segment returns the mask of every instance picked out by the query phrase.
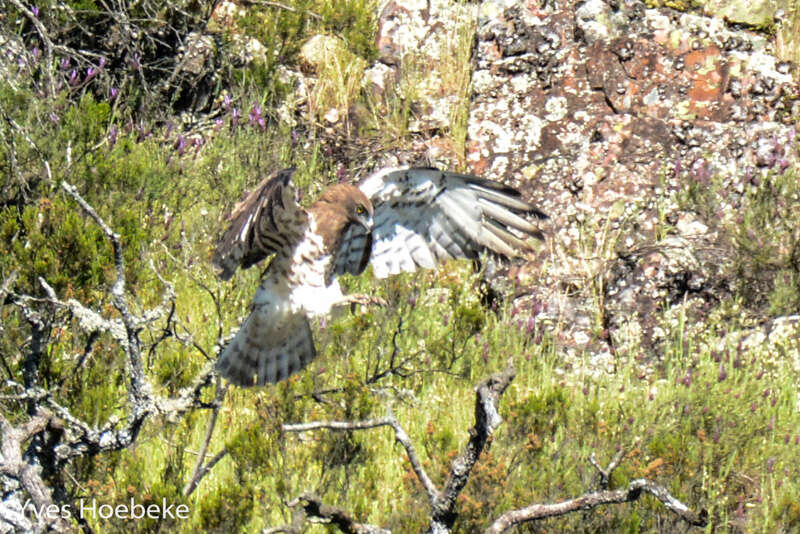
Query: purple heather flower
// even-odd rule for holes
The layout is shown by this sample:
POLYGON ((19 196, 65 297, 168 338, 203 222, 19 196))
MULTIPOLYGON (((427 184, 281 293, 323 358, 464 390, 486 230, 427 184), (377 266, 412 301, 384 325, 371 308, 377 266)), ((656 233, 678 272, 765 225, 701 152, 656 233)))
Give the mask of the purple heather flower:
POLYGON ((109 130, 108 139, 109 144, 109 148, 113 148, 114 147, 117 140, 118 128, 114 125, 112 125, 109 130))
POLYGON ((774 469, 774 466, 776 462, 776 458, 773 456, 767 460, 766 468, 767 466, 767 471, 768 473, 772 473, 774 469))
POLYGON ((299 138, 297 131, 293 129, 291 133, 292 144, 295 145, 296 145, 298 141, 298 136, 299 138))
POLYGON ((531 335, 535 330, 535 321, 534 317, 529 317, 526 327, 526 333, 527 335, 531 335))
MULTIPOLYGON (((534 344, 541 344, 543 337, 543 329, 539 329, 534 339, 534 344)), ((623 385, 623 390, 620 391, 624 391, 624 387, 623 385)))
POLYGON ((50 120, 55 124, 58 124, 59 120, 59 116, 54 112, 51 112, 49 115, 50 120))
POLYGON ((70 64, 70 58, 68 57, 62 57, 59 63, 59 67, 62 71, 66 71, 69 68, 70 64))
POLYGON ((96 69, 93 67, 89 67, 86 72, 86 76, 85 81, 89 81, 90 80, 94 77, 96 73, 96 69))
POLYGON ((140 65, 141 55, 137 52, 133 54, 133 58, 131 60, 131 65, 134 70, 138 70, 140 68, 141 64, 140 65))
POLYGON ((254 104, 251 108, 250 112, 249 113, 249 121, 250 125, 254 125, 257 119, 257 118, 261 116, 261 107, 257 105, 254 104))
POLYGON ((31 10, 35 18, 38 18, 39 14, 39 8, 36 6, 32 6, 31 10))
POLYGON ((340 165, 337 170, 337 178, 339 182, 343 182, 345 180, 346 176, 346 170, 344 166, 340 165))
POLYGON ((179 155, 183 155, 186 146, 186 142, 185 138, 181 135, 179 135, 176 141, 175 147, 179 155))
POLYGON ((223 107, 226 111, 230 109, 231 103, 231 98, 229 94, 225 94, 223 101, 223 107))
POLYGON ((231 111, 231 123, 234 127, 235 126, 237 125, 241 116, 241 114, 238 108, 234 107, 233 107, 231 111))
POLYGON ((32 50, 31 53, 35 63, 36 61, 37 63, 41 56, 41 52, 39 48, 35 46, 32 50))
POLYGON ((110 100, 112 100, 112 101, 116 99, 119 93, 119 89, 115 87, 112 87, 110 90, 110 100))
POLYGON ((223 124, 223 120, 219 118, 218 117, 215 121, 214 131, 217 132, 220 130, 223 124))
POLYGON ((106 62, 106 61, 105 57, 100 56, 102 57, 99 60, 98 66, 98 70, 102 70, 106 62))
POLYGON ((780 169, 780 173, 783 174, 790 165, 787 159, 783 158, 781 158, 778 162, 778 164, 780 169))
POLYGON ((79 81, 77 71, 73 68, 70 73, 69 80, 69 84, 72 86, 78 85, 76 84, 80 82, 79 81))
POLYGON ((195 149, 194 152, 193 159, 197 159, 196 158, 201 148, 205 143, 205 139, 201 137, 194 138, 193 145, 195 149))
POLYGON ((718 382, 720 382, 724 381, 727 377, 727 372, 724 366, 725 365, 721 365, 718 377, 718 382))

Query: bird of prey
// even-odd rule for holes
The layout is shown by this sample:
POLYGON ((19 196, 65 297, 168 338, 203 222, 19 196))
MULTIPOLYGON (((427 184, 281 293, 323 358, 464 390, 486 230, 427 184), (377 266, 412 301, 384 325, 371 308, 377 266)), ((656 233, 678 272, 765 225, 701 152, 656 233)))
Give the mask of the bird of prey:
POLYGON ((233 339, 221 350, 216 369, 235 385, 248 386, 279 382, 307 366, 316 354, 309 318, 328 314, 333 306, 354 301, 343 294, 335 277, 345 273, 360 275, 370 263, 376 278, 433 267, 452 258, 477 258, 484 251, 510 259, 532 249, 528 237, 543 239, 542 231, 528 219, 546 219, 546 215, 521 198, 519 191, 489 179, 428 168, 392 168, 375 172, 356 185, 339 184, 328 187, 318 200, 305 209, 298 203, 291 177, 295 169, 282 170, 263 180, 229 215, 230 225, 219 240, 212 259, 222 279, 229 280, 237 268, 247 269, 272 255, 252 302, 250 313, 233 339))

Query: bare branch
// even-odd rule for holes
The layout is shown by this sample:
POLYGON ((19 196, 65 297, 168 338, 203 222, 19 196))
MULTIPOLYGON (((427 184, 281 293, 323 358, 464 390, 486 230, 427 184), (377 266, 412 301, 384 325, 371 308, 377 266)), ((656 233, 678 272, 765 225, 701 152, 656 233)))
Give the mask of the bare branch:
POLYGON ((306 423, 290 424, 281 425, 284 432, 305 432, 315 430, 324 429, 336 431, 343 431, 362 430, 386 426, 392 426, 392 418, 388 417, 386 418, 351 422, 349 421, 318 421, 306 423))
POLYGON ((183 490, 183 496, 187 497, 194 491, 201 480, 210 470, 227 452, 224 448, 206 465, 203 464, 206 456, 217 420, 221 403, 223 401, 228 388, 227 384, 225 385, 220 385, 220 380, 217 378, 217 391, 215 397, 215 405, 211 413, 202 445, 195 464, 192 475, 183 490))
MULTIPOLYGON (((269 7, 271 7, 295 13, 299 11, 298 9, 288 5, 272 1, 264 0, 253 0, 252 3, 269 7)), ((303 12, 308 15, 318 20, 322 20, 321 16, 307 9, 304 9, 303 12)))
POLYGON ((62 181, 62 187, 96 223, 100 227, 112 244, 116 274, 116 279, 111 289, 112 298, 116 309, 120 314, 127 333, 126 339, 122 344, 127 357, 129 372, 131 402, 137 412, 145 409, 145 404, 149 404, 152 400, 150 388, 145 377, 137 331, 137 322, 131 313, 124 297, 126 281, 122 247, 119 235, 113 231, 88 202, 81 196, 73 185, 62 181))
POLYGON ((516 372, 510 359, 504 372, 494 374, 479 384, 476 389, 475 424, 469 431, 470 437, 465 447, 453 461, 444 489, 432 504, 431 521, 427 533, 441 533, 450 532, 457 515, 455 510, 457 499, 467 482, 472 469, 483 451, 489 438, 502 421, 498 411, 497 404, 508 386, 514 378, 516 372))
POLYGON ((639 499, 643 492, 653 495, 669 509, 691 525, 702 527, 707 525, 707 513, 704 509, 698 514, 693 512, 685 505, 675 498, 663 487, 651 481, 643 479, 638 479, 631 482, 626 489, 598 491, 580 496, 576 498, 553 504, 534 504, 522 509, 507 512, 499 517, 485 530, 483 534, 499 534, 518 524, 567 514, 582 510, 589 510, 602 505, 631 502, 639 499))
POLYGON ((596 468, 599 474, 600 478, 598 485, 601 490, 607 489, 611 475, 625 455, 624 449, 620 449, 606 468, 603 468, 597 463, 594 451, 591 455, 589 459, 590 464, 596 468))
POLYGON ((389 415, 382 419, 377 419, 351 422, 345 421, 323 421, 282 425, 284 432, 303 432, 321 429, 340 431, 364 430, 384 426, 391 426, 395 433, 396 439, 405 449, 413 470, 423 486, 432 502, 439 496, 439 492, 423 468, 412 442, 405 431, 389 409, 389 415))
POLYGON ((405 448, 410 463, 418 479, 428 495, 431 506, 441 494, 425 471, 413 445, 409 437, 394 416, 390 412, 390 423, 395 432, 396 440, 405 448))

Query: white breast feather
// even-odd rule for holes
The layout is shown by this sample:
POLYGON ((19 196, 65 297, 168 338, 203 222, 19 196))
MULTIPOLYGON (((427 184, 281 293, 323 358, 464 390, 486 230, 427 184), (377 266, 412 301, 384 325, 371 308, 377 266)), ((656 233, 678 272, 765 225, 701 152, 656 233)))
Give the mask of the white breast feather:
POLYGON ((338 282, 334 279, 330 285, 326 284, 327 274, 334 256, 327 254, 320 257, 320 252, 324 250, 324 244, 322 238, 316 231, 317 226, 315 218, 311 214, 306 232, 299 245, 295 248, 292 260, 293 268, 298 270, 293 274, 297 275, 296 284, 291 288, 289 297, 292 311, 297 312, 302 310, 308 316, 320 316, 329 314, 333 306, 338 303, 344 298, 338 282), (313 258, 312 262, 308 263, 308 258, 313 258))

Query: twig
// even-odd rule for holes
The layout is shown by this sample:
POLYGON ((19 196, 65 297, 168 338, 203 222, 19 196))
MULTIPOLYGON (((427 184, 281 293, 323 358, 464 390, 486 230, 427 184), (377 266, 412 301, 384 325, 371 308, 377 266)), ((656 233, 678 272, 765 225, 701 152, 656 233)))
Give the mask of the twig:
MULTIPOLYGON (((272 1, 264 0, 251 0, 250 3, 280 9, 294 13, 300 12, 298 9, 291 6, 272 1)), ((322 20, 321 16, 307 9, 304 9, 303 12, 308 15, 318 20, 322 20)))
POLYGON ((618 466, 620 462, 624 457, 625 453, 624 449, 620 449, 606 468, 603 468, 597 463, 594 451, 591 455, 589 459, 590 464, 596 468, 599 474, 600 478, 598 485, 599 489, 604 490, 608 488, 610 478, 613 472, 618 466))
POLYGON ((203 442, 195 464, 192 475, 183 490, 183 496, 188 497, 196 488, 201 480, 210 470, 228 451, 224 448, 216 455, 212 459, 208 464, 203 465, 217 420, 221 404, 224 398, 228 388, 227 384, 221 386, 219 378, 217 378, 217 391, 215 397, 215 406, 212 410, 206 430, 203 442))
POLYGON ((392 418, 388 417, 386 418, 351 422, 349 421, 318 421, 305 423, 289 424, 281 425, 284 432, 305 432, 315 430, 324 429, 336 431, 343 431, 362 430, 375 428, 383 426, 392 426, 392 418))
POLYGON ((405 448, 409 461, 418 479, 428 495, 431 506, 441 494, 425 471, 413 445, 409 437, 391 412, 390 413, 390 423, 395 433, 396 440, 405 448))

